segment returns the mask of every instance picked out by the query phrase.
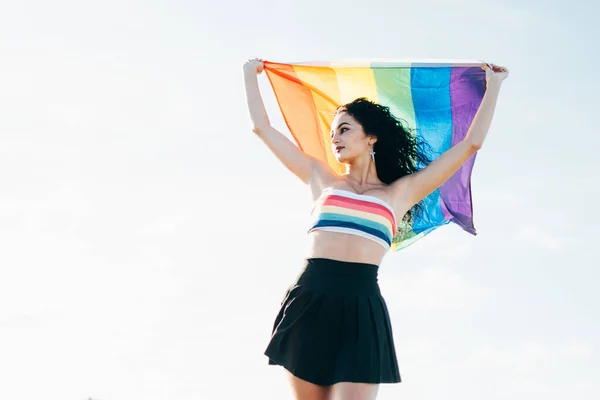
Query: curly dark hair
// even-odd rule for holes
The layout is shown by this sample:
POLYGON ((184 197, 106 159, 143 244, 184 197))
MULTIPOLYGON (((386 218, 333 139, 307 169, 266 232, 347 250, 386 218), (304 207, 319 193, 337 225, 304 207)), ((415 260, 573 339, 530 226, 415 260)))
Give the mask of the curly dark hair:
MULTIPOLYGON (((378 178, 387 185, 400 178, 418 171, 431 162, 428 156, 429 149, 426 143, 418 140, 416 135, 408 128, 408 124, 404 124, 390 112, 390 108, 361 97, 337 108, 336 113, 344 112, 355 118, 363 128, 366 134, 377 138, 374 148, 375 156, 375 164, 378 178)), ((423 211, 422 201, 413 206, 404 216, 402 220, 406 225, 411 223, 414 215, 423 211)), ((403 227, 399 226, 399 231, 403 227)))

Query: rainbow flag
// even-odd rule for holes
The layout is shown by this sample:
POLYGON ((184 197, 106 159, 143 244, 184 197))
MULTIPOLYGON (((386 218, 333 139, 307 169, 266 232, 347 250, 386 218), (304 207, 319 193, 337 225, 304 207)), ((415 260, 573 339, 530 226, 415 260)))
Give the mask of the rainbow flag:
MULTIPOLYGON (((345 167, 337 161, 331 149, 329 132, 336 108, 359 97, 364 97, 389 107, 392 113, 406 124, 408 128, 428 144, 432 153, 427 155, 433 160, 464 138, 479 107, 486 88, 486 74, 482 67, 486 63, 478 61, 411 60, 397 61, 334 63, 287 63, 265 62, 265 70, 286 123, 295 141, 302 151, 329 164, 333 170, 340 174, 345 172, 345 167)), ((447 181, 423 201, 424 211, 421 216, 414 218, 411 226, 401 226, 393 241, 392 250, 398 250, 408 246, 440 226, 453 222, 475 236, 471 190, 471 175, 475 159, 475 154, 447 181)))

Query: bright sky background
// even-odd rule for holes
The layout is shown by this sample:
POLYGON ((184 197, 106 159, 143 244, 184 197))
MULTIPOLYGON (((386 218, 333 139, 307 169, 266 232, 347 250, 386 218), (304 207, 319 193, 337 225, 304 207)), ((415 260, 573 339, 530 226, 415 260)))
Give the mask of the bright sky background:
MULTIPOLYGON (((390 310, 403 383, 382 386, 379 399, 442 400, 530 400, 597 399, 600 394, 600 311, 597 212, 600 137, 597 132, 600 54, 597 50, 599 6, 590 1, 392 1, 366 2, 303 0, 208 1, 108 0, 100 2, 23 0, 2 2, 0 17, 0 399, 114 400, 291 398, 282 369, 268 365, 264 352, 281 298, 303 263, 310 198, 308 190, 276 160, 250 130, 244 96, 242 65, 251 56, 277 61, 337 60, 379 58, 469 58, 505 65, 512 71, 503 87, 489 138, 477 158, 472 181, 477 235, 473 237, 454 226, 445 226, 404 251, 388 254, 380 270, 380 283, 390 310)), ((273 123, 286 131, 264 75, 260 82, 273 123)))

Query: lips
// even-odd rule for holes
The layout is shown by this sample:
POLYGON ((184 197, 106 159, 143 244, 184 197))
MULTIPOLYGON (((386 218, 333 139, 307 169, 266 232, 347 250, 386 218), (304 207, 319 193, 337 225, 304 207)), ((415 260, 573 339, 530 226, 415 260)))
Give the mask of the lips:
POLYGON ((336 152, 338 152, 342 150, 343 149, 345 148, 342 146, 336 146, 335 149, 336 152))

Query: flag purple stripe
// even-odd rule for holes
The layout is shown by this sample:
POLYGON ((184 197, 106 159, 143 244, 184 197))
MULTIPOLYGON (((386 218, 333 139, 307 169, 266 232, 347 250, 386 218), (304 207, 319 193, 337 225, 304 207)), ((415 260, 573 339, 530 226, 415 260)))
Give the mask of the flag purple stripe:
MULTIPOLYGON (((479 107, 485 91, 485 71, 478 67, 460 68, 452 68, 450 83, 450 91, 452 110, 452 146, 464 139, 479 107)), ((445 216, 472 234, 476 233, 473 221, 472 203, 470 181, 476 153, 449 179, 439 188, 442 201, 442 211, 445 216)))

